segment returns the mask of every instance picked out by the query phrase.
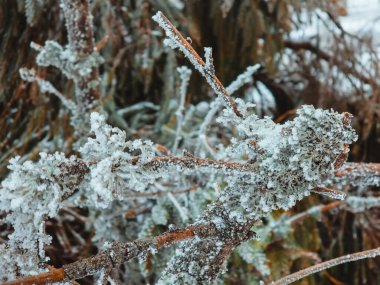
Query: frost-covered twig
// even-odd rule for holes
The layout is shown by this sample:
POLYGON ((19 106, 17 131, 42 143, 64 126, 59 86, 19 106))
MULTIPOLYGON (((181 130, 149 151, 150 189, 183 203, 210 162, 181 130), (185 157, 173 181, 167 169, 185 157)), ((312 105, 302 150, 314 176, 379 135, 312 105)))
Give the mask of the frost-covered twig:
MULTIPOLYGON (((74 55, 79 61, 97 55, 97 52, 95 48, 94 34, 92 21, 93 19, 90 10, 89 0, 61 0, 61 7, 64 13, 66 26, 68 34, 69 46, 74 55)), ((85 76, 82 76, 73 81, 76 83, 76 91, 79 97, 78 103, 83 104, 84 110, 88 111, 92 109, 98 104, 96 102, 99 98, 99 84, 98 65, 87 66, 88 70, 85 76)))
POLYGON ((127 107, 123 108, 117 110, 118 115, 123 116, 124 116, 131 113, 140 111, 146 109, 150 109, 156 111, 160 110, 159 109, 159 106, 154 104, 154 103, 146 101, 143 101, 127 107))
MULTIPOLYGON (((219 170, 227 174, 232 174, 242 173, 253 174, 257 173, 258 169, 253 165, 247 163, 233 162, 218 160, 204 159, 196 157, 188 157, 168 156, 158 157, 158 156, 146 163, 142 165, 143 169, 155 170, 156 171, 162 168, 171 166, 181 170, 195 170, 193 169, 202 170, 219 170)), ((133 165, 138 162, 139 158, 136 158, 131 161, 133 165)))
POLYGON ((309 209, 305 211, 292 216, 285 221, 288 225, 296 224, 297 223, 308 217, 313 216, 318 216, 322 213, 324 213, 341 206, 346 204, 345 201, 335 201, 326 205, 322 205, 314 206, 309 209))
POLYGON ((77 112, 76 107, 77 109, 76 105, 72 100, 68 99, 51 84, 50 82, 43 79, 39 77, 34 69, 30 69, 22 68, 19 70, 20 76, 21 78, 26 81, 31 82, 35 82, 37 83, 39 87, 41 92, 46 92, 54 95, 61 100, 62 104, 69 110, 72 110, 73 114, 77 112))
POLYGON ((179 100, 178 107, 176 113, 175 112, 177 121, 176 119, 177 126, 176 130, 174 143, 172 148, 172 152, 174 155, 177 151, 179 142, 181 138, 183 124, 185 99, 186 97, 187 89, 191 74, 192 73, 190 69, 185 66, 182 66, 176 69, 179 72, 180 76, 179 100))
POLYGON ((163 42, 172 48, 179 48, 181 52, 185 55, 194 66, 206 79, 209 85, 211 86, 215 93, 223 99, 227 107, 231 108, 238 117, 242 117, 242 116, 238 109, 234 100, 228 93, 222 84, 216 76, 213 67, 211 57, 211 48, 205 48, 206 64, 203 60, 197 53, 190 44, 181 34, 169 20, 165 17, 163 13, 159 11, 151 18, 156 21, 165 32, 168 38, 163 42))
POLYGON ((215 157, 215 153, 208 144, 206 135, 207 131, 208 128, 218 111, 221 109, 221 105, 220 98, 216 98, 210 105, 210 109, 207 114, 200 126, 198 134, 198 141, 195 150, 195 154, 198 155, 200 154, 201 146, 203 144, 212 156, 215 157))
POLYGON ((23 278, 8 282, 3 283, 3 285, 40 284, 49 284, 53 282, 67 281, 71 281, 95 274, 95 273, 105 269, 117 267, 123 263, 128 261, 145 253, 152 247, 157 249, 177 243, 190 238, 206 238, 215 235, 215 225, 210 224, 208 225, 191 225, 187 227, 167 232, 153 238, 136 240, 131 242, 123 243, 110 243, 107 248, 107 249, 91 257, 80 260, 70 264, 65 265, 59 269, 52 269, 47 273, 43 273, 35 276, 23 278), (32 279, 33 283, 27 283, 27 281, 32 279))
POLYGON ((380 163, 345 163, 342 167, 335 172, 335 178, 333 182, 343 184, 350 184, 354 186, 364 187, 371 186, 380 186, 380 163))
MULTIPOLYGON (((30 46, 38 52, 36 60, 37 64, 44 67, 53 66, 59 69, 66 77, 74 82, 74 100, 75 106, 48 82, 35 76, 31 76, 34 70, 21 69, 20 73, 23 79, 30 81, 36 81, 43 92, 47 91, 59 97, 72 114, 71 121, 71 125, 74 126, 77 138, 82 138, 87 134, 89 127, 89 113, 99 107, 99 80, 98 67, 104 61, 98 52, 98 50, 103 43, 96 47, 94 41, 94 35, 92 23, 92 18, 88 0, 61 0, 60 6, 64 14, 66 26, 68 34, 68 45, 64 47, 55 41, 49 40, 42 45, 37 44, 32 42, 30 46)), ((77 144, 81 145, 81 139, 77 144)))
POLYGON ((255 65, 247 67, 245 71, 238 76, 234 81, 230 83, 230 85, 226 87, 226 91, 227 91, 229 95, 231 95, 244 85, 252 82, 252 76, 260 69, 261 65, 257 64, 255 64, 255 65))
POLYGON ((380 255, 380 247, 373 249, 359 252, 342 256, 337 258, 326 261, 304 269, 297 272, 284 277, 272 283, 272 285, 285 285, 290 284, 310 275, 327 269, 338 265, 359 260, 369 258, 374 258, 380 255))
MULTIPOLYGON (((195 150, 195 154, 198 155, 200 154, 201 145, 203 144, 209 153, 215 158, 215 153, 212 148, 208 145, 206 133, 207 133, 207 129, 218 112, 222 108, 222 103, 219 97, 211 102, 209 111, 200 126, 198 134, 198 141, 195 150)), ((252 77, 255 72, 260 68, 260 64, 255 64, 257 65, 250 66, 232 82, 226 88, 227 93, 231 96, 235 92, 244 85, 248 83, 252 82, 252 77)))
POLYGON ((331 189, 324 187, 323 187, 320 186, 313 189, 313 192, 329 197, 333 199, 335 199, 344 200, 346 196, 346 193, 343 192, 338 190, 332 189, 331 189))

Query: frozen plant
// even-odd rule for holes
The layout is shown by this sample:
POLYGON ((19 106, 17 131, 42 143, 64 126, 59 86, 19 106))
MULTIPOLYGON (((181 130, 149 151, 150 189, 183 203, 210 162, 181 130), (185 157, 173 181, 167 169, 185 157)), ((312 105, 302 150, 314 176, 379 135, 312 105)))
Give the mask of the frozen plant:
MULTIPOLYGON (((295 203, 311 193, 336 193, 323 187, 325 181, 331 180, 337 173, 347 157, 348 147, 357 137, 350 124, 351 116, 347 113, 340 114, 332 110, 322 110, 306 105, 297 110, 297 117, 281 125, 267 117, 261 118, 254 113, 254 104, 230 97, 236 86, 229 91, 225 89, 215 74, 211 48, 205 48, 205 61, 201 58, 162 13, 158 12, 154 18, 165 31, 170 45, 181 50, 201 73, 226 107, 217 121, 232 132, 225 145, 212 151, 213 159, 202 158, 186 150, 178 154, 186 86, 190 72, 182 68, 183 82, 177 119, 178 126, 172 154, 163 147, 148 140, 128 139, 125 132, 106 123, 106 116, 96 112, 84 114, 91 117, 89 124, 90 135, 79 149, 79 157, 67 158, 58 152, 52 155, 42 154, 40 161, 18 164, 12 160, 10 176, 3 182, 1 209, 4 213, 6 221, 13 225, 15 230, 9 237, 9 242, 1 247, 3 260, 9 264, 2 278, 7 279, 18 277, 18 268, 22 268, 21 275, 31 274, 37 283, 69 282, 93 274, 99 284, 115 282, 110 276, 113 268, 118 268, 126 262, 137 258, 147 263, 143 275, 148 276, 150 258, 160 255, 162 248, 181 242, 177 248, 165 256, 166 268, 157 276, 158 284, 214 284, 226 268, 228 257, 236 248, 248 263, 257 258, 256 265, 264 275, 269 275, 263 254, 247 246, 246 242, 258 236, 251 228, 274 210, 291 208, 295 203), (44 220, 58 216, 58 210, 64 205, 74 207, 87 207, 89 214, 88 219, 97 232, 93 238, 99 247, 99 253, 42 273, 46 260, 44 248, 51 238, 44 233, 44 220), (120 216, 138 212, 142 205, 146 214, 135 217, 136 227, 130 227, 120 216), (132 228, 140 231, 131 239, 121 233, 132 228), (210 195, 193 194, 184 197, 193 187, 210 195), (182 227, 167 226, 174 220, 182 227)), ((71 41, 69 45, 87 60, 93 51, 88 45, 93 39, 86 34, 73 32, 72 24, 76 22, 79 13, 71 1, 61 1, 65 13, 71 41)), ((90 64, 89 69, 79 74, 76 84, 83 94, 86 112, 90 109, 93 97, 88 88, 93 82, 86 72, 97 66, 90 64)), ((236 85, 248 82, 256 68, 250 68, 236 85)), ((376 257, 380 252, 377 248, 354 258, 376 257)), ((65 50, 49 42, 52 53, 62 54, 65 50)), ((47 90, 54 91, 53 87, 40 80, 40 85, 47 90)), ((85 21, 89 19, 88 9, 82 9, 85 21)), ((33 77, 33 73, 22 71, 25 78, 33 77)), ((279 233, 285 235, 289 228, 285 227, 279 233)), ((26 278, 15 282, 25 283, 26 278)))
MULTIPOLYGON (((339 114, 335 112, 315 109, 311 106, 305 106, 299 110, 297 118, 282 125, 277 125, 268 118, 260 119, 256 116, 248 113, 247 107, 244 102, 238 102, 238 109, 243 118, 239 117, 230 109, 224 110, 223 117, 219 120, 227 125, 232 123, 240 128, 240 135, 244 143, 249 145, 252 149, 249 159, 246 164, 252 166, 250 170, 240 172, 231 170, 226 170, 224 175, 228 176, 227 185, 201 218, 196 222, 202 224, 211 224, 216 229, 215 237, 205 240, 190 240, 183 243, 176 254, 169 263, 159 284, 190 284, 194 282, 198 284, 211 284, 222 270, 226 257, 237 246, 254 236, 250 229, 254 223, 272 211, 279 209, 287 209, 291 207, 299 200, 306 196, 326 178, 334 175, 334 164, 341 154, 345 152, 346 146, 356 139, 356 135, 349 124, 350 118, 348 114, 339 114)), ((237 149, 244 145, 240 142, 233 146, 235 154, 237 149)))
POLYGON ((127 189, 134 191, 144 191, 148 184, 152 183, 163 174, 143 168, 144 164, 150 162, 155 156, 155 152, 152 141, 140 141, 142 140, 126 141, 126 133, 118 128, 114 128, 106 124, 104 116, 97 113, 91 113, 91 130, 94 134, 95 138, 89 138, 83 147, 79 150, 85 163, 91 164, 90 169, 91 175, 89 183, 91 187, 89 191, 85 189, 83 191, 88 199, 97 207, 101 207, 105 208, 115 199, 123 200, 123 194, 125 194, 127 189), (132 155, 132 152, 139 152, 138 156, 132 155))
POLYGON ((70 196, 83 179, 85 174, 88 170, 87 166, 82 162, 78 161, 75 157, 67 158, 61 153, 57 152, 52 155, 44 153, 40 153, 40 160, 35 163, 28 161, 21 163, 20 157, 16 157, 11 160, 9 166, 11 173, 2 183, 3 188, 0 192, 0 211, 9 213, 4 219, 4 222, 11 223, 14 229, 13 233, 8 236, 9 240, 6 246, 1 245, 0 264, 0 278, 12 278, 16 277, 15 272, 20 271, 19 274, 25 275, 38 273, 40 269, 38 265, 47 261, 48 259, 45 255, 44 246, 51 243, 51 237, 45 233, 44 223, 46 219, 55 217, 63 206, 62 202, 70 196))
MULTIPOLYGON (((38 52, 36 59, 37 65, 45 67, 52 66, 59 69, 68 79, 74 81, 74 100, 69 100, 64 96, 49 82, 39 77, 33 69, 22 68, 20 71, 21 78, 30 82, 36 81, 40 87, 41 91, 51 93, 59 98, 72 114, 71 120, 71 124, 75 129, 76 134, 78 138, 82 137, 86 135, 89 127, 89 113, 99 107, 99 84, 98 67, 103 61, 94 42, 92 19, 88 1, 76 1, 60 0, 60 6, 64 14, 68 35, 68 44, 63 47, 58 42, 50 40, 46 41, 43 46, 32 42, 30 46, 38 52)), ((28 22, 36 5, 42 5, 40 1, 35 0, 31 1, 26 1, 27 14, 28 22)))

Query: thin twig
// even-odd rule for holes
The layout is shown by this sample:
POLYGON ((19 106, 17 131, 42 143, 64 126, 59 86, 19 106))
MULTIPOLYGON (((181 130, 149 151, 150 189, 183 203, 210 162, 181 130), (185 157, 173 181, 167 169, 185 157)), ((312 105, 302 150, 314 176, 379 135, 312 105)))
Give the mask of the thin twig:
POLYGON ((58 269, 54 268, 49 268, 49 272, 43 273, 40 274, 35 276, 31 276, 3 283, 2 285, 38 285, 47 284, 64 280, 64 272, 62 268, 58 269))
POLYGON ((287 224, 294 225, 298 223, 308 217, 311 216, 315 215, 317 213, 324 213, 329 211, 332 209, 337 208, 341 206, 346 204, 346 202, 344 201, 335 201, 333 202, 325 205, 321 205, 315 206, 305 211, 292 216, 288 219, 286 221, 287 224))
POLYGON ((338 265, 359 260, 369 258, 373 258, 380 255, 380 247, 373 249, 359 252, 342 256, 337 258, 326 261, 304 269, 284 277, 272 283, 272 285, 285 285, 290 284, 310 275, 327 269, 338 265))
POLYGON ((212 88, 217 95, 222 97, 227 106, 231 108, 238 117, 242 117, 242 114, 238 110, 236 104, 234 100, 228 93, 220 81, 214 73, 213 68, 209 68, 209 67, 198 54, 191 45, 181 34, 175 27, 166 17, 163 13, 159 11, 153 18, 165 31, 169 39, 173 41, 172 47, 178 47, 190 61, 195 67, 206 79, 208 83, 212 88))
POLYGON ((370 174, 376 174, 380 176, 380 163, 345 163, 343 167, 335 171, 335 176, 338 177, 342 177, 349 176, 354 173, 359 174, 367 175, 370 174))
POLYGON ((347 194, 341 191, 324 187, 321 186, 314 188, 312 191, 315 193, 326 196, 331 198, 340 200, 344 200, 347 194))
MULTIPOLYGON (((76 53, 78 58, 85 58, 90 56, 98 49, 95 45, 91 11, 90 10, 89 0, 61 0, 61 7, 65 17, 65 23, 67 28, 69 47, 76 53)), ((76 98, 79 105, 86 111, 93 110, 99 97, 99 85, 93 83, 98 82, 99 78, 98 66, 93 66, 88 76, 79 77, 74 81, 76 86, 76 96, 81 98, 76 98)))
POLYGON ((174 143, 172 149, 172 153, 174 154, 177 152, 179 143, 182 137, 182 128, 184 124, 184 120, 185 102, 187 90, 191 74, 192 73, 190 69, 185 66, 182 66, 176 69, 178 71, 180 75, 180 79, 179 98, 178 108, 175 114, 176 114, 177 122, 177 126, 176 130, 174 143))

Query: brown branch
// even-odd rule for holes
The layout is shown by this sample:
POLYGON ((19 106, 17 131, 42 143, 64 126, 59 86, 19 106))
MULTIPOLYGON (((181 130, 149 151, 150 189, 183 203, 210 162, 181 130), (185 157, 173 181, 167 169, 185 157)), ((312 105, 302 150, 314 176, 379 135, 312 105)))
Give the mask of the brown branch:
POLYGON ((349 176, 353 174, 359 175, 360 174, 364 175, 373 174, 380 176, 380 163, 345 163, 342 168, 339 169, 335 171, 335 176, 338 177, 342 177, 349 176))
MULTIPOLYGON (((173 231, 166 232, 156 237, 148 239, 142 239, 125 243, 112 243, 109 248, 91 257, 68 264, 59 269, 51 268, 49 272, 4 283, 3 285, 42 284, 79 279, 97 272, 103 269, 109 270, 144 253, 148 252, 150 247, 158 249, 196 236, 202 238, 218 236, 220 234, 212 222, 207 224, 193 225, 173 231)), ((158 168, 162 166, 179 166, 187 169, 208 168, 220 169, 227 171, 240 171, 256 173, 256 169, 251 164, 200 159, 195 157, 174 157, 166 156, 164 157, 156 157, 150 162, 142 165, 143 168, 158 168)), ((84 173, 78 176, 78 180, 71 186, 76 187, 83 180, 84 176, 89 170, 88 166, 84 166, 81 160, 77 159, 72 165, 62 165, 68 175, 76 171, 80 170, 84 173)), ((226 243, 226 247, 222 252, 218 260, 224 260, 235 246, 236 246, 233 239, 226 243)), ((379 165, 375 164, 358 164, 366 169, 379 170, 379 165)), ((351 169, 355 169, 356 164, 350 164, 350 167, 345 170, 346 172, 336 174, 338 175, 347 175, 351 169)), ((339 206, 341 202, 326 206, 326 211, 333 207, 339 206)), ((137 164, 140 158, 136 158, 131 161, 132 164, 137 164)), ((215 262, 216 267, 220 262, 215 262)), ((249 223, 248 229, 252 225, 249 223)))
POLYGON ((214 224, 202 224, 200 225, 191 225, 187 227, 167 232, 153 238, 136 240, 131 242, 123 243, 112 243, 109 248, 91 257, 79 260, 73 263, 65 265, 60 269, 51 268, 49 272, 23 278, 3 283, 2 285, 14 285, 45 284, 63 281, 70 281, 83 278, 89 275, 93 275, 103 269, 108 269, 116 267, 136 257, 149 251, 151 247, 157 249, 171 245, 187 239, 197 237, 204 238, 216 235, 216 228, 214 224))
POLYGON ((335 56, 329 54, 318 47, 309 42, 305 41, 300 42, 292 41, 284 41, 284 46, 295 51, 303 50, 307 50, 315 54, 319 58, 329 63, 337 66, 342 72, 346 74, 350 74, 365 83, 374 86, 378 85, 373 79, 359 73, 352 68, 348 66, 343 62, 339 61, 335 56))
MULTIPOLYGON (((207 169, 209 168, 218 170, 242 172, 253 173, 257 173, 257 168, 251 164, 247 163, 232 162, 228 162, 219 160, 214 160, 204 159, 196 157, 183 157, 167 156, 162 157, 155 157, 152 161, 147 163, 143 165, 143 168, 156 170, 163 166, 178 166, 184 169, 207 169)), ((137 163, 138 159, 137 157, 131 164, 137 163)))
POLYGON ((349 184, 356 186, 362 187, 375 186, 380 186, 380 163, 345 163, 340 168, 335 171, 335 177, 333 181, 334 183, 349 184))
POLYGON ((6 282, 1 285, 40 285, 57 282, 65 280, 64 279, 64 272, 63 268, 58 269, 51 267, 50 269, 49 267, 49 272, 38 274, 40 275, 26 277, 24 278, 6 282))
POLYGON ((313 274, 327 269, 338 265, 363 259, 370 258, 374 258, 380 255, 380 247, 373 249, 355 253, 346 255, 333 259, 326 261, 304 269, 297 272, 284 277, 271 284, 274 285, 285 285, 290 284, 299 280, 305 277, 313 274))
POLYGON ((315 214, 316 210, 317 211, 321 213, 325 213, 333 209, 337 208, 346 204, 346 202, 344 201, 335 201, 333 202, 325 205, 315 206, 303 212, 294 215, 290 217, 290 218, 286 220, 286 223, 293 225, 294 225, 302 221, 306 218, 311 216, 315 214))
POLYGON ((161 25, 159 21, 157 21, 160 25, 165 31, 169 30, 173 34, 176 41, 178 41, 180 46, 185 49, 186 53, 184 51, 185 57, 188 52, 193 57, 197 64, 201 66, 203 70, 204 75, 207 81, 217 95, 221 95, 225 102, 233 111, 238 117, 242 117, 242 114, 238 110, 235 102, 233 98, 229 95, 224 87, 213 71, 208 69, 205 62, 203 60, 194 49, 191 45, 182 35, 176 28, 167 18, 163 13, 159 11, 155 16, 154 19, 158 18, 162 21, 164 25, 161 25))

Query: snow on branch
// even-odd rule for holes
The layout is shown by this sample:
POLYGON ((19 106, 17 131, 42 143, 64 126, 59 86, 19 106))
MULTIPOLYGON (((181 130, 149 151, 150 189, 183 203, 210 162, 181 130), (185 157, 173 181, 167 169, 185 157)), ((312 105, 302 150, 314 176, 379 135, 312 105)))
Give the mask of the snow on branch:
MULTIPOLYGON (((227 183, 226 187, 218 193, 216 200, 210 204, 206 212, 191 226, 213 228, 213 234, 207 238, 191 240, 182 244, 170 262, 160 281, 163 285, 168 280, 186 284, 195 281, 208 283, 213 281, 223 269, 225 262, 232 250, 243 242, 252 238, 254 234, 251 230, 252 224, 275 209, 286 209, 294 205, 296 201, 307 195, 322 182, 323 178, 333 175, 336 161, 356 137, 344 114, 316 109, 311 106, 305 106, 297 112, 299 116, 283 125, 276 125, 268 119, 260 119, 252 115, 248 116, 244 119, 235 116, 232 121, 242 126, 241 131, 244 137, 248 138, 237 144, 234 148, 245 148, 244 143, 252 148, 251 156, 247 162, 240 162, 202 159, 191 155, 177 156, 157 156, 152 142, 139 140, 127 141, 125 132, 105 124, 105 117, 93 112, 91 118, 91 129, 94 134, 80 150, 83 160, 74 157, 68 160, 61 155, 50 156, 43 154, 37 168, 29 161, 20 166, 11 163, 12 173, 3 183, 1 210, 10 212, 7 218, 10 223, 15 224, 15 233, 19 233, 19 238, 24 240, 26 235, 33 238, 33 243, 47 244, 49 237, 42 236, 44 216, 54 217, 61 206, 58 202, 70 196, 73 189, 77 189, 76 197, 80 197, 81 204, 97 208, 107 207, 114 200, 125 201, 132 191, 143 192, 159 178, 169 179, 173 174, 184 175, 196 172, 214 175, 215 183, 227 183), (26 232, 16 225, 20 222, 30 224, 29 219, 35 217, 35 228, 26 232), (73 167, 62 171, 62 166, 74 163, 73 167), (21 208, 26 217, 18 221, 21 208), (80 172, 75 165, 83 165, 80 172), (43 200, 43 203, 31 202, 43 200), (43 193, 37 190, 44 189, 43 193)), ((95 269, 89 265, 82 264, 84 272, 93 275, 95 269)))
POLYGON ((20 74, 23 79, 31 82, 36 81, 43 92, 48 92, 57 96, 72 113, 71 123, 75 128, 76 133, 78 137, 82 137, 86 135, 89 127, 89 113, 97 108, 99 104, 99 80, 98 67, 103 61, 94 42, 94 37, 91 14, 88 0, 76 0, 72 1, 66 0, 61 0, 61 8, 64 14, 66 26, 68 34, 68 45, 63 47, 57 41, 47 40, 43 46, 32 42, 30 46, 38 52, 36 59, 37 65, 46 67, 51 66, 58 68, 66 77, 74 82, 74 107, 70 100, 66 98, 47 81, 38 77, 33 69, 29 70, 25 68, 20 69, 20 74))
POLYGON ((38 273, 40 269, 37 264, 48 261, 45 255, 44 246, 50 244, 52 238, 44 232, 44 223, 47 218, 52 218, 56 216, 59 209, 63 206, 62 202, 73 193, 84 179, 89 170, 86 164, 82 161, 74 157, 67 158, 61 153, 57 152, 51 156, 45 153, 40 153, 40 160, 35 163, 28 161, 20 164, 20 156, 12 159, 8 167, 12 173, 1 183, 3 188, 0 192, 0 211, 8 213, 3 220, 13 225, 14 232, 8 236, 9 240, 6 247, 0 244, 0 273, 1 279, 8 275, 8 278, 16 277, 15 272, 25 275, 38 273))
MULTIPOLYGON (((335 162, 346 149, 346 144, 350 144, 356 137, 355 133, 346 120, 347 115, 328 111, 316 110, 311 106, 305 106, 298 111, 298 118, 283 125, 277 125, 267 119, 259 119, 251 115, 242 119, 236 116, 233 119, 234 124, 242 126, 240 131, 244 136, 249 137, 248 143, 256 150, 251 165, 257 167, 256 174, 250 174, 238 173, 229 177, 227 181, 228 185, 220 193, 216 201, 209 206, 207 211, 197 223, 214 223, 218 234, 216 238, 205 240, 190 240, 181 245, 179 249, 168 265, 160 280, 161 284, 211 284, 222 270, 223 265, 231 250, 252 237, 250 227, 254 222, 265 216, 270 212, 277 209, 288 209, 318 186, 323 177, 333 176, 335 162)), ((235 148, 242 147, 242 144, 236 144, 235 148)), ((225 110, 231 119, 231 112, 225 110)))
POLYGON ((247 67, 245 71, 241 74, 232 82, 226 88, 227 93, 231 95, 244 85, 252 82, 252 76, 260 69, 261 65, 257 64, 255 64, 255 65, 247 67))
POLYGON ((188 68, 186 66, 182 66, 178 68, 177 69, 177 70, 180 75, 179 99, 178 109, 177 110, 175 114, 176 114, 177 120, 177 126, 176 130, 174 143, 172 149, 174 155, 177 151, 178 146, 181 139, 182 132, 182 128, 184 123, 184 109, 187 89, 192 71, 188 68))
POLYGON ((372 249, 351 254, 346 255, 333 259, 320 263, 297 272, 284 277, 270 284, 274 285, 285 285, 290 284, 310 275, 327 269, 338 265, 359 260, 364 259, 370 258, 374 258, 380 255, 380 247, 378 248, 372 249))
POLYGON ((212 62, 211 52, 211 48, 205 48, 205 52, 206 64, 203 60, 197 53, 190 44, 173 25, 164 15, 163 13, 159 11, 151 18, 158 23, 161 28, 165 31, 167 37, 164 41, 165 44, 173 49, 178 48, 189 60, 194 66, 205 78, 208 83, 217 95, 223 99, 227 107, 231 108, 238 117, 243 117, 238 110, 236 104, 233 99, 228 93, 215 74, 214 68, 212 62))
POLYGON ((90 11, 89 0, 61 0, 60 6, 64 14, 66 26, 68 32, 69 48, 71 55, 75 57, 78 62, 84 60, 87 62, 94 60, 95 64, 86 66, 86 71, 87 75, 79 77, 76 82, 76 91, 83 101, 84 106, 87 111, 94 108, 95 101, 99 99, 98 83, 99 79, 98 70, 98 66, 101 61, 96 49, 94 39, 94 34, 92 20, 93 18, 90 11))
POLYGON ((82 278, 100 271, 118 266, 125 262, 137 257, 145 252, 149 251, 151 247, 158 248, 166 247, 189 238, 205 238, 214 235, 215 231, 214 227, 211 225, 196 225, 170 231, 149 239, 142 239, 124 243, 120 243, 114 242, 109 244, 105 250, 95 255, 88 258, 82 259, 73 263, 66 265, 59 269, 51 268, 48 273, 44 273, 34 276, 22 278, 12 281, 3 283, 3 285, 40 284, 50 284, 54 282, 66 281, 70 281, 82 278))
POLYGON ((348 184, 362 188, 370 186, 380 186, 380 163, 345 163, 341 168, 337 169, 335 173, 335 177, 333 181, 335 183, 347 185, 348 184))

